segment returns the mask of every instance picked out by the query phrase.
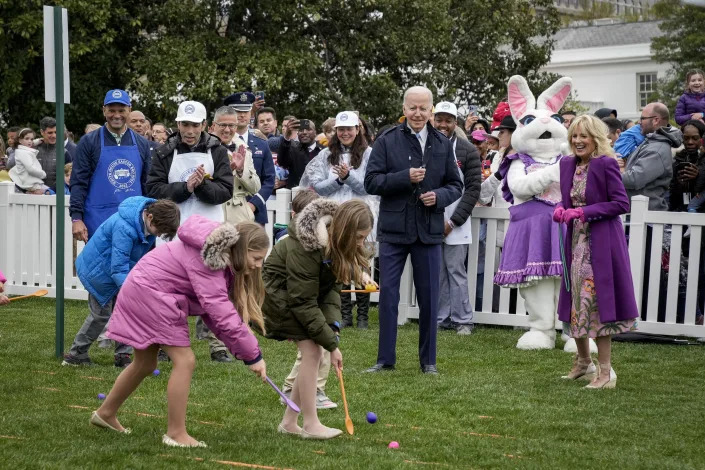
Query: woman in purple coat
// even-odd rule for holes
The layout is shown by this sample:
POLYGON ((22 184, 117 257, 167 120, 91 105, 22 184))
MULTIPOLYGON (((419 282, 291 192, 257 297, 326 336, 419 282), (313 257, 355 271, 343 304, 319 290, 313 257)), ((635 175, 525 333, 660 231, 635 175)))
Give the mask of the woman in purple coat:
POLYGON ((611 335, 635 330, 638 313, 634 293, 625 235, 619 215, 629 212, 630 206, 614 152, 611 148, 606 125, 593 115, 582 115, 574 120, 568 131, 573 156, 563 158, 560 163, 560 179, 562 202, 554 210, 554 220, 568 225, 564 245, 566 271, 569 275, 569 288, 565 282, 561 290, 558 309, 560 321, 570 322, 570 335, 577 340, 578 355, 572 369, 565 379, 592 379, 588 389, 611 388, 616 387, 616 375, 611 366, 611 335), (589 351, 589 338, 595 338, 598 348, 599 369, 594 366, 589 351))

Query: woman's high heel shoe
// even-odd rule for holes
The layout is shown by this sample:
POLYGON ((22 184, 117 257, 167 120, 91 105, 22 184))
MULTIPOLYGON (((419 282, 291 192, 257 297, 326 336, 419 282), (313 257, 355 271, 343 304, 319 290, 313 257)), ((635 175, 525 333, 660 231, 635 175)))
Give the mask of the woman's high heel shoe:
POLYGON ((584 387, 587 389, 612 389, 616 388, 617 378, 616 373, 609 363, 605 364, 600 364, 600 371, 609 369, 609 380, 600 384, 594 384, 595 380, 599 380, 601 378, 601 374, 598 374, 597 378, 592 382, 584 387))
POLYGON ((575 380, 579 379, 588 380, 593 380, 597 373, 597 368, 591 358, 581 359, 576 355, 572 369, 568 375, 561 376, 562 379, 569 380, 575 380))

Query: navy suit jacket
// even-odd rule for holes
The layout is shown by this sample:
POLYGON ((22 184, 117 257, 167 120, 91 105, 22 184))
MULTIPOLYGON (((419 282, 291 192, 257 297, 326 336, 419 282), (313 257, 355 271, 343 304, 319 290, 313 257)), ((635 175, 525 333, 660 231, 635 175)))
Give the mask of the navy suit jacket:
POLYGON ((272 155, 267 141, 259 138, 250 133, 248 137, 248 145, 252 153, 253 162, 257 174, 261 182, 261 188, 258 193, 248 198, 248 202, 252 203, 257 209, 255 213, 255 221, 261 224, 266 224, 268 220, 266 202, 273 192, 275 181, 275 173, 272 155))
POLYGON ((455 158, 451 141, 427 123, 428 134, 425 150, 422 157, 420 142, 405 122, 388 130, 375 141, 369 160, 365 177, 365 190, 370 194, 381 196, 378 224, 378 241, 382 242, 408 244, 420 241, 427 244, 441 244, 444 238, 444 209, 462 196, 463 185, 455 158), (423 162, 426 166, 425 178, 418 184, 411 184, 409 168, 420 168, 423 162), (419 194, 434 190, 436 194, 436 205, 427 208, 418 198, 419 194))

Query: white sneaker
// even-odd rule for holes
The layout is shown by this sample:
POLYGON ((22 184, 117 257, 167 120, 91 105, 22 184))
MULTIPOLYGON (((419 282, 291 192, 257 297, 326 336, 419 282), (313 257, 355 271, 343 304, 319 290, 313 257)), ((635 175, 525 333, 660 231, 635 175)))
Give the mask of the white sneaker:
POLYGON ((316 398, 316 409, 332 409, 337 408, 337 404, 331 400, 322 392, 318 390, 316 398))

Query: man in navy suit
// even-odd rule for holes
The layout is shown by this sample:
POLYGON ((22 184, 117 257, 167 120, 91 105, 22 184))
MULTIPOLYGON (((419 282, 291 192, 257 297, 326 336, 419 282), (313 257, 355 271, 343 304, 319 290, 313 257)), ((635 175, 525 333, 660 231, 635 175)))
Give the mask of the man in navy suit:
POLYGON ((224 104, 233 108, 237 113, 237 124, 235 136, 246 142, 252 154, 255 170, 261 181, 261 188, 259 192, 248 199, 248 203, 255 215, 255 221, 264 225, 268 222, 266 202, 273 192, 275 181, 275 173, 272 155, 266 140, 261 139, 249 132, 251 112, 255 98, 254 94, 250 92, 237 92, 224 99, 224 104))
POLYGON ((394 369, 396 360, 396 339, 400 281, 407 257, 411 255, 414 280, 419 306, 419 356, 421 372, 436 375, 436 345, 441 247, 444 236, 444 208, 460 198, 463 188, 451 141, 433 128, 429 122, 432 115, 433 99, 431 91, 424 87, 414 86, 405 91, 403 107, 405 119, 401 124, 386 131, 375 141, 365 175, 365 189, 370 194, 381 196, 378 224, 380 267, 379 339, 377 363, 365 372, 376 372, 394 369))

